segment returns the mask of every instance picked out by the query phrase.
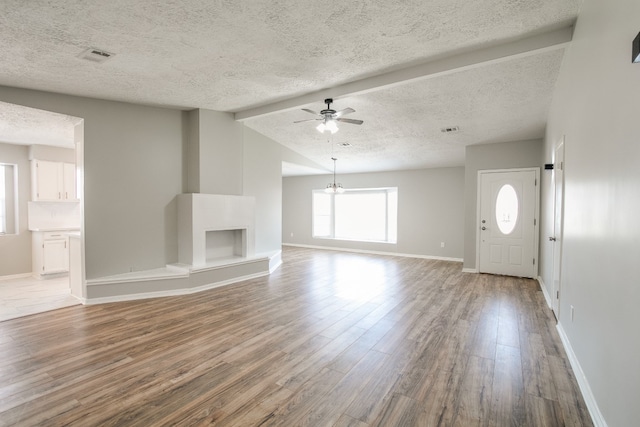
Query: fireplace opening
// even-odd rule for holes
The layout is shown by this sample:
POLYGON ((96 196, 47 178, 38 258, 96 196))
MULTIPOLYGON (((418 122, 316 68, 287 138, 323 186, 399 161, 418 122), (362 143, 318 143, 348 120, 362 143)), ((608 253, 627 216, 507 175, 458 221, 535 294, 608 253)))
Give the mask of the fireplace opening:
POLYGON ((234 229, 232 230, 214 230, 206 231, 206 261, 209 262, 217 260, 239 257, 247 257, 246 242, 246 229, 234 229))

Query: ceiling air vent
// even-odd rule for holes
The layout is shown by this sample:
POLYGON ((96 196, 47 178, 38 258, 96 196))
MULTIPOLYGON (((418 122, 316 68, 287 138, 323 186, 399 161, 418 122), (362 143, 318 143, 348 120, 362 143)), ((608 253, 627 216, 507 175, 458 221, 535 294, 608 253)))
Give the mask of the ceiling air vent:
POLYGON ((446 127, 441 129, 441 132, 446 133, 454 133, 459 132, 459 127, 457 126, 452 126, 450 127, 446 127))
POLYGON ((94 48, 90 48, 80 53, 79 57, 86 60, 99 63, 102 63, 114 56, 114 54, 100 49, 94 48))

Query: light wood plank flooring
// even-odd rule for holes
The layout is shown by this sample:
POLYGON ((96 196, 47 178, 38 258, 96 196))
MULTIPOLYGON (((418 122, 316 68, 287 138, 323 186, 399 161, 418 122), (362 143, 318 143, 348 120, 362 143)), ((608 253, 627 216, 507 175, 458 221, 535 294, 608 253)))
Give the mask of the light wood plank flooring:
POLYGON ((591 426, 591 421, 558 336, 554 321, 535 280, 462 273, 460 263, 290 248, 283 249, 284 265, 270 276, 190 295, 93 306, 75 306, 0 323, 0 426, 162 426, 166 425, 285 426, 591 426))

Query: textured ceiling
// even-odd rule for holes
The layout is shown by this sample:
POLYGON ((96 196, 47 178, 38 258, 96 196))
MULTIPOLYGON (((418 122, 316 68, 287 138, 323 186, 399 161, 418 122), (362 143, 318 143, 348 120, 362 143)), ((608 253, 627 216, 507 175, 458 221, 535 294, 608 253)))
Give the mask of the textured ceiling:
MULTIPOLYGON (((580 0, 429 0, 344 1, 254 0, 246 2, 226 0, 183 0, 179 1, 127 0, 3 0, 0 4, 0 48, 4 58, 0 67, 0 84, 144 104, 238 112, 475 49, 515 40, 570 25, 577 15, 580 0), (90 46, 116 54, 101 65, 77 57, 90 46)), ((367 170, 461 164, 462 149, 466 144, 541 137, 546 111, 562 54, 559 50, 418 82, 338 99, 335 108, 353 107, 358 111, 351 116, 365 120, 364 125, 348 131, 344 125, 336 137, 350 139, 354 148, 341 164, 344 170, 367 170), (456 135, 439 135, 439 127, 458 124, 462 131, 456 135), (348 156, 355 164, 347 166, 348 156), (430 154, 416 156, 416 151, 430 154)), ((324 165, 326 142, 318 146, 316 131, 308 124, 285 126, 286 122, 305 118, 304 113, 283 112, 248 120, 246 124, 324 165)), ((322 109, 322 98, 307 108, 322 109)))
POLYGON ((36 144, 57 146, 70 148, 74 146, 74 127, 80 120, 79 118, 2 102, 0 102, 0 142, 23 145, 29 145, 36 144))

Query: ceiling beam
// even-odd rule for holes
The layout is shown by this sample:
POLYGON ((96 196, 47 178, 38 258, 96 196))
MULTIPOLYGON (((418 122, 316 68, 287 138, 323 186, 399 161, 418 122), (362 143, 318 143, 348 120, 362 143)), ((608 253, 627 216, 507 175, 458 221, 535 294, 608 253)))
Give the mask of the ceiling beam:
POLYGON ((324 98, 338 98, 371 92, 425 79, 436 77, 487 65, 529 56, 566 47, 572 38, 573 27, 566 27, 503 44, 481 48, 398 70, 340 85, 265 105, 236 112, 235 119, 239 121, 283 111, 295 109, 308 104, 321 102, 324 98))

